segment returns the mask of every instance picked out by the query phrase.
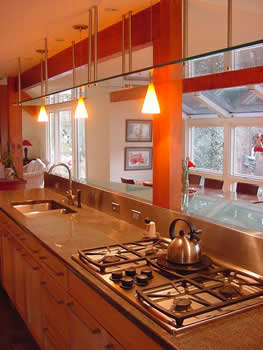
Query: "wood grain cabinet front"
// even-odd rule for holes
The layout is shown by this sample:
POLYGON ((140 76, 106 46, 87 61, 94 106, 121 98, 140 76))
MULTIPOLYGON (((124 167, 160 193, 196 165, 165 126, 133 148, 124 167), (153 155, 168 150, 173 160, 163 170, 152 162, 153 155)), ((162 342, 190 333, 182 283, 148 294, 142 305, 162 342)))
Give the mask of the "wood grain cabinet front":
POLYGON ((11 236, 9 234, 5 233, 2 237, 2 282, 3 286, 5 289, 11 300, 14 302, 14 274, 13 253, 13 244, 11 236))
POLYGON ((16 307, 23 319, 26 320, 26 306, 25 273, 25 261, 24 256, 26 256, 25 251, 21 245, 15 241, 13 241, 13 266, 14 288, 14 298, 16 307))
POLYGON ((69 344, 69 335, 68 314, 68 310, 66 305, 67 295, 65 290, 61 288, 59 284, 54 280, 54 278, 44 271, 43 271, 41 275, 41 298, 42 320, 45 329, 47 327, 51 332, 57 336, 57 338, 63 339, 64 344, 69 344))
POLYGON ((88 349, 95 350, 106 350, 104 349, 113 350, 119 350, 123 349, 111 335, 76 301, 72 299, 67 303, 69 313, 69 321, 70 343, 69 350, 84 350, 88 349))
POLYGON ((25 276, 25 289, 26 305, 27 323, 28 327, 31 331, 35 339, 40 346, 42 345, 42 326, 41 303, 41 268, 37 261, 36 261, 29 255, 24 256, 25 276))

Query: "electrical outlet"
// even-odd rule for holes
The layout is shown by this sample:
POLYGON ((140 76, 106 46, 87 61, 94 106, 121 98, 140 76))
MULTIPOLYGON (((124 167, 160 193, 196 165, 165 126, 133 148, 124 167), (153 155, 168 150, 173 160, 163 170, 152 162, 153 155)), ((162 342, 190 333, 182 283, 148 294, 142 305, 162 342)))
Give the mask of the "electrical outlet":
POLYGON ((132 214, 132 218, 137 221, 139 220, 141 216, 141 212, 136 210, 131 209, 133 210, 131 210, 132 214))
POLYGON ((116 203, 117 202, 112 202, 112 211, 117 212, 119 213, 120 211, 120 204, 116 203))

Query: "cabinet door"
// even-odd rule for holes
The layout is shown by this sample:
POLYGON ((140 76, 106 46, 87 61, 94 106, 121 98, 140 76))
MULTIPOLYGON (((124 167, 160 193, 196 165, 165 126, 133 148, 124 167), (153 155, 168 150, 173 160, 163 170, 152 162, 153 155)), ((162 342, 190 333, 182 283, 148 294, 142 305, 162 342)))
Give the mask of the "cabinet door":
POLYGON ((67 303, 69 311, 69 321, 70 343, 69 350, 88 350, 86 349, 95 350, 106 350, 104 349, 113 350, 118 350, 123 349, 111 336, 110 334, 106 332, 98 322, 85 310, 75 301, 72 299, 67 303))
POLYGON ((24 259, 22 255, 25 255, 25 252, 21 245, 20 246, 17 243, 13 244, 13 259, 14 265, 13 265, 14 287, 14 293, 15 303, 18 311, 24 320, 26 320, 26 305, 25 284, 25 270, 24 259))
POLYGON ((47 327, 44 328, 43 333, 43 349, 46 350, 67 350, 62 340, 57 337, 57 335, 53 334, 52 333, 50 329, 47 324, 47 327))
POLYGON ((3 285, 7 293, 12 301, 14 302, 14 290, 13 263, 13 247, 12 240, 10 236, 6 234, 5 233, 2 237, 2 279, 3 285))
POLYGON ((49 328, 49 333, 56 335, 55 339, 62 338, 64 344, 68 344, 69 333, 68 324, 68 312, 66 304, 66 293, 56 282, 53 278, 46 273, 42 273, 41 278, 41 299, 42 315, 42 319, 43 325, 47 325, 48 330, 49 328))
POLYGON ((42 327, 41 304, 41 292, 40 288, 41 278, 41 273, 40 266, 33 258, 26 254, 24 262, 25 266, 25 279, 26 301, 26 306, 27 322, 28 326, 37 342, 41 347, 42 337, 42 327))

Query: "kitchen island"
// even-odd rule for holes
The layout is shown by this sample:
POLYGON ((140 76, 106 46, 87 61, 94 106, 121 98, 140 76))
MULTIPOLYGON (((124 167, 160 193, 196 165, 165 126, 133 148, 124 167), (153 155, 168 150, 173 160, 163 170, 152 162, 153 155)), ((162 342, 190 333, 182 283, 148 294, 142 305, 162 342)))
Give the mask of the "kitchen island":
POLYGON ((187 350, 210 349, 214 350, 229 349, 261 349, 263 342, 263 310, 261 306, 250 310, 186 330, 174 335, 169 333, 136 307, 120 296, 94 275, 72 260, 72 254, 76 254, 79 249, 93 248, 142 239, 143 230, 124 221, 87 206, 80 209, 71 206, 77 213, 62 215, 54 215, 29 217, 22 214, 12 207, 11 203, 28 200, 53 200, 64 204, 64 197, 48 189, 5 192, 0 193, 1 221, 1 238, 2 242, 1 257, 2 281, 7 292, 39 344, 44 349, 132 349, 172 349, 187 350), (32 308, 40 306, 37 310, 41 317, 34 314, 32 308), (32 321, 36 317, 37 330, 35 330, 32 321), (32 267, 30 277, 27 269, 28 265, 32 267), (76 313, 82 322, 77 322, 76 313), (25 274, 25 282, 20 278, 25 274), (23 259, 27 259, 26 264, 23 264, 23 259), (90 330, 90 338, 86 333, 90 330))

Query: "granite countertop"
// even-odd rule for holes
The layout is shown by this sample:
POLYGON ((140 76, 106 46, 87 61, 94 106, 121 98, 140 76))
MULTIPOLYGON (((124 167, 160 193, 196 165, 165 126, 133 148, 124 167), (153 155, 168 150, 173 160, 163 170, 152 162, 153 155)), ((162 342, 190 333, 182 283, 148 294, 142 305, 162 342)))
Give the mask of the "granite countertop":
POLYGON ((36 189, 24 191, 8 191, 0 192, 0 206, 6 214, 13 218, 18 225, 30 232, 64 261, 72 271, 95 288, 109 300, 134 321, 155 338, 167 343, 166 349, 173 348, 180 350, 249 350, 262 350, 263 338, 263 308, 260 307, 199 326, 181 332, 176 335, 171 335, 135 307, 119 296, 102 282, 71 259, 71 255, 82 249, 113 244, 117 242, 127 242, 142 239, 143 230, 124 221, 84 205, 81 209, 73 208, 78 213, 58 216, 42 216, 31 218, 24 216, 11 206, 11 203, 16 201, 52 199, 65 204, 65 197, 47 189, 36 189))

